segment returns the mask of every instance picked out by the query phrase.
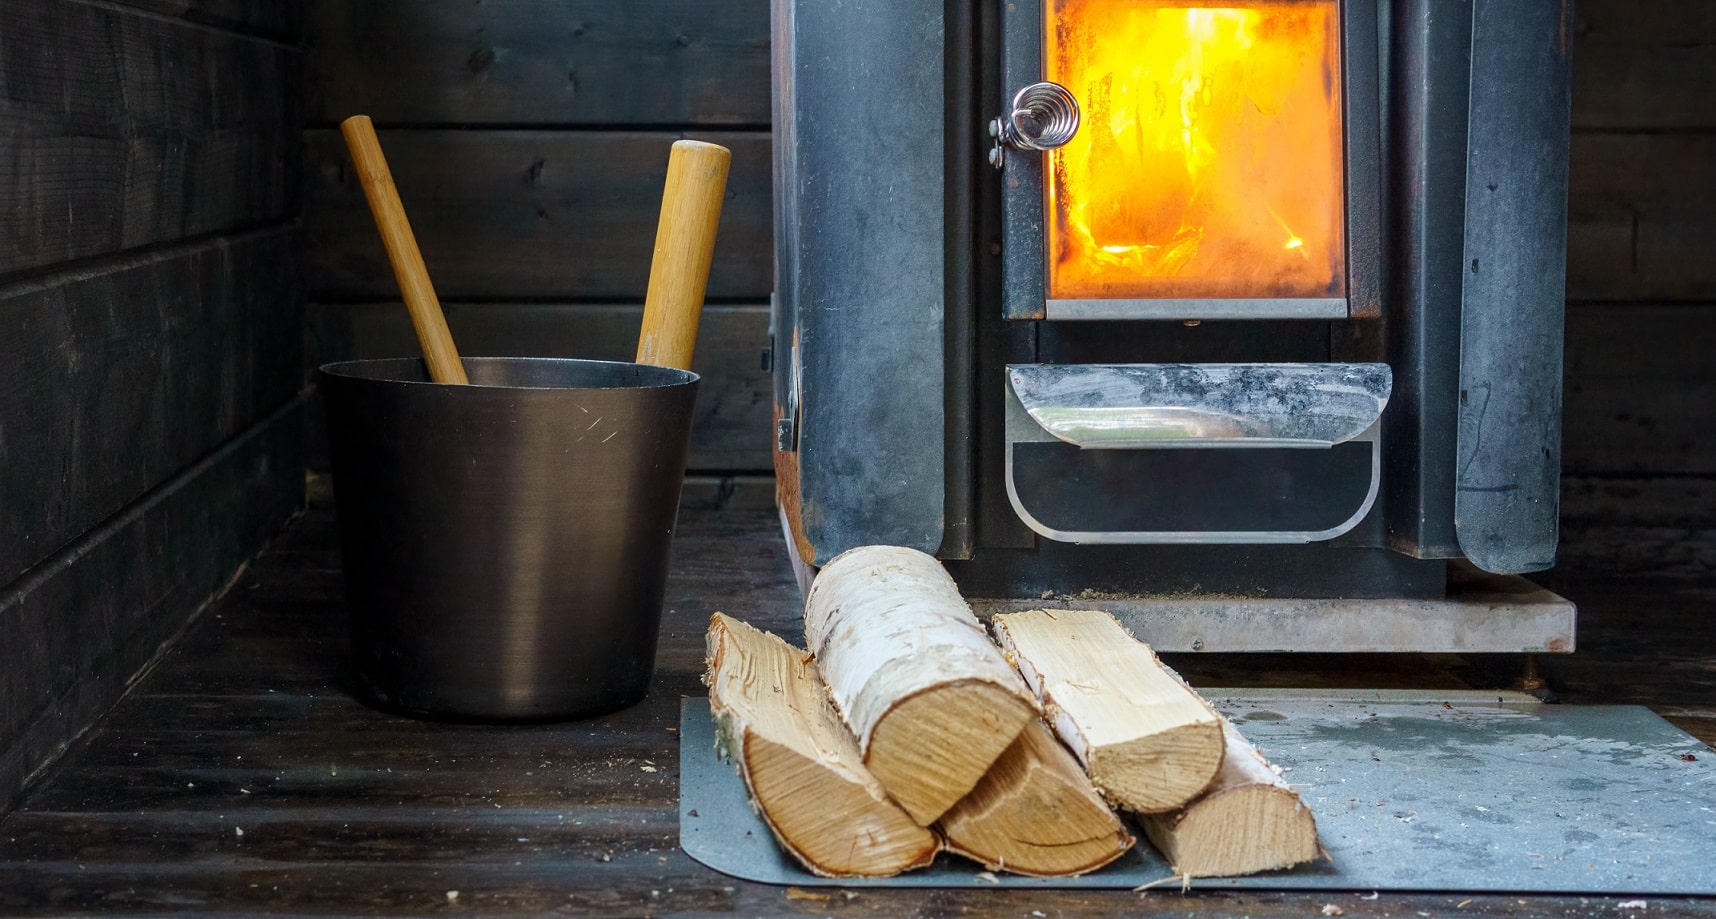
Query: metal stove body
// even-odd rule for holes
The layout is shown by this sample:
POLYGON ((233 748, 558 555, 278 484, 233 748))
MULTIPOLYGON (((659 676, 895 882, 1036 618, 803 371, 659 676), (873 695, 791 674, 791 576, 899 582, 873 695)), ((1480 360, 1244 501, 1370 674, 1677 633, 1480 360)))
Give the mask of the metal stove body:
POLYGON ((1028 0, 949 2, 775 0, 777 280, 772 335, 781 513, 794 552, 807 569, 859 544, 905 544, 938 555, 980 609, 1101 603, 1162 650, 1571 651, 1573 607, 1516 576, 1552 565, 1557 537, 1571 6, 1552 0, 1271 0, 1204 7, 1177 0, 1028 0))

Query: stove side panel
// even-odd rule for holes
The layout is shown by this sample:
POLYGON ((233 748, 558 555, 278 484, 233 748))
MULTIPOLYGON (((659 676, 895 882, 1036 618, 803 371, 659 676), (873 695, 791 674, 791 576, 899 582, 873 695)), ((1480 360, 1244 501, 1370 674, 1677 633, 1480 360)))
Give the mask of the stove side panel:
POLYGON ((1560 442, 1570 124, 1572 0, 1480 0, 1474 5, 1468 134, 1455 523, 1462 551, 1478 567, 1498 573, 1525 573, 1553 566, 1558 540, 1561 446, 1560 442))
POLYGON ((855 545, 886 543, 934 552, 942 542, 945 498, 945 128, 944 5, 895 0, 843 3, 776 1, 776 47, 777 374, 783 374, 781 447, 796 448, 800 494, 799 523, 818 564, 855 545))

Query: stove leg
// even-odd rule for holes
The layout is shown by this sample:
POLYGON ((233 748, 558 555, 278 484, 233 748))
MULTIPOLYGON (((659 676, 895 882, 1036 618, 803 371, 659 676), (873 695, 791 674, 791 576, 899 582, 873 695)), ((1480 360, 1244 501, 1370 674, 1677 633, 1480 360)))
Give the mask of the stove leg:
POLYGON ((1541 690, 1546 686, 1542 677, 1538 655, 1534 653, 1524 654, 1523 671, 1520 681, 1521 689, 1528 692, 1533 692, 1541 690))
POLYGON ((1515 689, 1534 696, 1546 703, 1554 703, 1559 701, 1553 690, 1549 688, 1541 670, 1539 656, 1535 653, 1526 653, 1524 657, 1521 674, 1515 684, 1515 689))

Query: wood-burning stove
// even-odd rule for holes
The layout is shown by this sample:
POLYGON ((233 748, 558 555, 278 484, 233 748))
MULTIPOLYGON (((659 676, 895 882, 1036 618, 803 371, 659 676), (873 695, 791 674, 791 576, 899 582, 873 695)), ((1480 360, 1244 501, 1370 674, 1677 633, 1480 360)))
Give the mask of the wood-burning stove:
POLYGON ((991 608, 1099 601, 1164 650, 1572 650, 1572 606, 1512 575, 1550 566, 1556 546, 1571 7, 1551 0, 1258 0, 1039 0, 825 3, 775 0, 777 279, 772 346, 783 519, 798 555, 810 567, 856 545, 891 542, 937 553, 967 592, 991 608))

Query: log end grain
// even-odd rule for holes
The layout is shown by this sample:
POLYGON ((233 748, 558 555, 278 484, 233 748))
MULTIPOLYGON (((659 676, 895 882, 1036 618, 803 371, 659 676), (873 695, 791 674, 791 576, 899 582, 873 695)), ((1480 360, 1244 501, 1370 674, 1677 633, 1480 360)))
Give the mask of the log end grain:
POLYGON ((1029 698, 1015 686, 973 679, 938 684, 899 701, 877 722, 863 760, 890 795, 917 821, 929 826, 976 786, 990 767, 1037 714, 1029 698))
POLYGON ((808 760, 796 749, 752 735, 740 743, 741 773, 746 776, 760 815, 794 856, 812 872, 824 877, 886 877, 931 864, 942 845, 935 834, 914 822, 902 809, 825 765, 808 760))
POLYGON ((946 838, 949 849, 982 863, 986 868, 1034 876, 1072 876, 1098 869, 1122 855, 1134 843, 1130 834, 1097 793, 1076 761, 1039 721, 1027 726, 990 769, 978 786, 944 815, 938 826, 946 838))
POLYGON ((1107 798, 1118 807, 1137 813, 1155 813, 1173 810, 1182 806, 1209 786, 1222 764, 1224 747, 1222 725, 1214 719, 1176 725, 1131 740, 1090 748, 1088 768, 1092 777, 1107 798))
POLYGON ((1296 793, 1280 785, 1250 784, 1212 792, 1177 814, 1146 817, 1141 821, 1147 835, 1181 877, 1233 876, 1283 868, 1314 860, 1322 855, 1313 815, 1296 793))
POLYGON ((826 690, 809 655, 775 636, 718 613, 712 618, 707 636, 709 701, 716 721, 718 747, 735 763, 757 811, 785 849, 815 874, 831 877, 889 876, 930 863, 940 849, 940 839, 887 797, 880 784, 863 767, 856 743, 827 699, 826 690))

